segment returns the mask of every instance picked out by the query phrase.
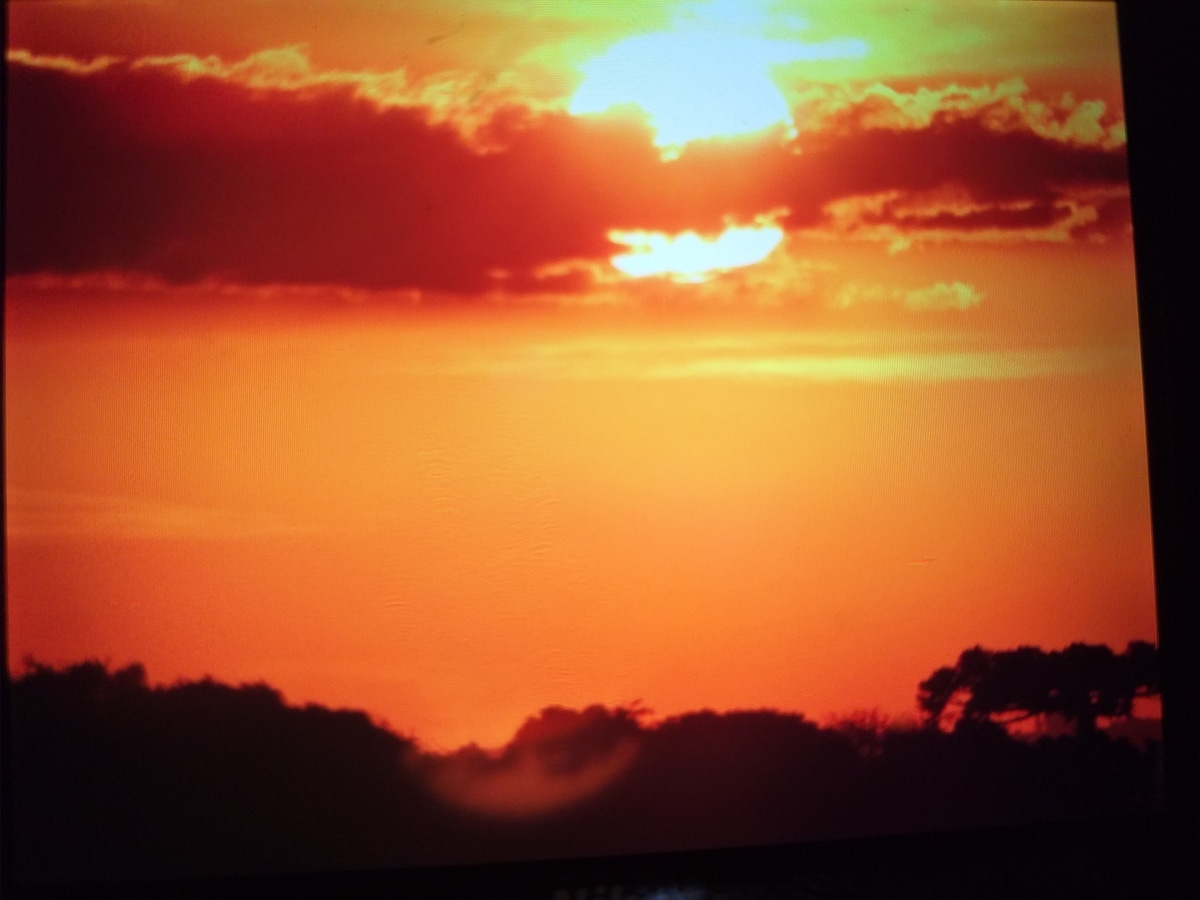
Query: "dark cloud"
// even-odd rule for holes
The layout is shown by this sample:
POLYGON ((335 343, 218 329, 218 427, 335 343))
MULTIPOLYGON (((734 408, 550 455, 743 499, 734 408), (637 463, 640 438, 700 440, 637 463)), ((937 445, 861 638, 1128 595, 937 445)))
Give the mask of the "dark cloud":
POLYGON ((432 108, 383 102, 352 80, 319 77, 304 69, 267 78, 258 67, 205 65, 197 75, 186 61, 156 65, 50 66, 17 54, 9 59, 7 269, 10 274, 128 269, 180 283, 211 279, 257 284, 312 283, 470 293, 490 288, 580 290, 590 282, 583 267, 537 275, 560 262, 607 259, 618 249, 605 237, 611 228, 716 231, 730 218, 742 221, 785 206, 791 213, 780 222, 791 229, 834 227, 831 203, 889 193, 888 206, 862 212, 859 223, 919 231, 1026 230, 1066 222, 1064 202, 1084 190, 1107 191, 1102 214, 1082 217, 1104 233, 1117 232, 1129 211, 1110 197, 1126 183, 1124 147, 1055 139, 1005 120, 999 128, 987 108, 937 112, 921 127, 865 127, 860 116, 826 132, 807 132, 789 146, 775 139, 695 142, 672 163, 660 160, 643 123, 631 118, 575 118, 500 102, 469 132, 432 108), (965 213, 915 207, 911 198, 950 185, 969 196, 974 207, 965 213))
POLYGON ((815 140, 816 148, 794 169, 811 177, 789 180, 785 204, 793 210, 788 225, 814 228, 824 222, 827 202, 841 198, 896 193, 887 210, 896 211, 908 195, 934 192, 948 185, 962 189, 981 208, 959 217, 934 211, 935 225, 920 214, 875 216, 915 228, 944 227, 954 229, 1000 228, 1018 230, 1044 226, 1063 218, 1062 203, 1080 188, 1123 185, 1127 179, 1124 148, 1107 149, 1075 146, 1026 132, 991 130, 981 119, 937 117, 924 129, 872 129, 829 140, 815 140))
POLYGON ((652 163, 652 149, 635 129, 600 129, 553 118, 541 124, 536 142, 520 136, 507 153, 478 154, 451 125, 430 126, 419 109, 381 109, 344 89, 325 89, 311 95, 281 90, 258 91, 213 77, 183 82, 173 72, 116 68, 88 76, 13 66, 10 85, 8 272, 125 268, 150 272, 176 282, 212 277, 247 282, 330 282, 372 287, 413 286, 435 290, 474 291, 486 286, 493 269, 520 270, 562 258, 602 256, 611 250, 593 211, 613 210, 601 170, 610 166, 643 171, 652 163))
POLYGON ((1110 197, 1101 197, 1092 204, 1097 214, 1093 220, 1075 229, 1074 233, 1077 237, 1093 239, 1098 237, 1103 238, 1130 233, 1132 224, 1130 198, 1127 192, 1110 197))

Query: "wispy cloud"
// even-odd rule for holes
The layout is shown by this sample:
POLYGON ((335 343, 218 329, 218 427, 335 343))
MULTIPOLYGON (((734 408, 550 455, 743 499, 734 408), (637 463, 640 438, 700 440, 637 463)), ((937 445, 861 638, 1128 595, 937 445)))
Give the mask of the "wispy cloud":
POLYGON ((1106 368, 1114 362, 1107 354, 1064 350, 1012 350, 1004 351, 929 353, 892 353, 875 355, 821 356, 785 356, 748 358, 720 357, 701 358, 687 363, 648 367, 643 377, 654 379, 717 378, 750 380, 849 381, 857 382, 1007 380, 1075 374, 1106 368))
MULTIPOLYGON (((493 350, 481 347, 404 364, 405 370, 449 376, 507 377, 584 380, 633 380, 658 381, 690 379, 833 382, 913 382, 1022 379, 1086 373, 1137 364, 1137 348, 1105 347, 991 348, 961 336, 939 335, 884 341, 870 334, 818 333, 774 333, 722 337, 679 335, 620 337, 530 344, 493 350)), ((949 302, 941 290, 918 295, 914 302, 933 303, 949 302)))
POLYGON ((922 87, 906 91, 879 82, 866 86, 819 85, 806 90, 798 99, 805 114, 800 118, 801 127, 809 131, 925 130, 942 120, 977 118, 995 133, 1026 131, 1056 143, 1114 149, 1126 144, 1126 128, 1123 116, 1099 99, 1078 98, 1069 91, 1054 97, 1037 96, 1023 79, 1015 78, 996 84, 962 86, 953 83, 938 88, 922 87))
POLYGON ((13 539, 114 537, 118 538, 195 539, 235 539, 303 532, 303 527, 293 520, 263 512, 223 509, 169 503, 131 496, 9 487, 6 498, 7 534, 13 539))
POLYGON ((959 281, 937 283, 927 287, 908 289, 877 284, 867 284, 855 282, 846 284, 833 299, 831 305, 843 309, 861 305, 884 304, 895 304, 913 312, 942 311, 952 310, 964 311, 980 305, 984 296, 972 285, 959 281))

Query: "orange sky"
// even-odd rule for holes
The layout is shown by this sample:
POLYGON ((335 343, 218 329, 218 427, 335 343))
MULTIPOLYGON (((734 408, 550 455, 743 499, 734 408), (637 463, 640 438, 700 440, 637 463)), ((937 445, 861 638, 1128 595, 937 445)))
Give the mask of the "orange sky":
POLYGON ((641 14, 603 4, 75 4, 10 3, 6 391, 9 652, 11 659, 144 661, 153 679, 268 680, 292 700, 362 707, 434 747, 499 743, 541 706, 641 702, 658 713, 770 706, 820 716, 865 707, 912 713, 917 682, 967 648, 1154 638, 1153 588, 1133 269, 1113 9, 1105 4, 930 5, 908 13, 837 4, 664 4, 641 14), (640 279, 616 262, 632 233, 669 251, 640 279), (645 67, 644 49, 679 61, 622 81, 602 60, 645 67), (735 229, 772 236, 740 250, 717 239, 735 229), (740 120, 737 96, 761 100, 762 121, 740 120))

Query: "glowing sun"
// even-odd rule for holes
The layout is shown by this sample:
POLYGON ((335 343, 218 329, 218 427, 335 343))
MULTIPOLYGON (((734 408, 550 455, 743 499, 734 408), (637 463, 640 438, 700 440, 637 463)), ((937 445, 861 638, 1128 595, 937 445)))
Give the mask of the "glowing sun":
POLYGON ((599 113, 618 106, 634 104, 646 114, 655 134, 654 145, 675 155, 690 140, 754 133, 776 125, 792 128, 789 105, 771 79, 763 41, 706 34, 658 33, 627 38, 584 66, 585 80, 570 100, 569 111, 574 114, 599 113))
POLYGON ((690 140, 753 134, 777 126, 790 136, 796 133, 789 104, 772 77, 780 65, 799 61, 863 56, 867 48, 863 41, 839 39, 813 43, 767 37, 768 23, 762 12, 749 5, 716 2, 693 8, 691 18, 678 20, 671 30, 630 36, 581 66, 585 78, 569 101, 568 112, 578 115, 601 113, 617 107, 636 106, 646 115, 664 159, 676 158, 690 140))

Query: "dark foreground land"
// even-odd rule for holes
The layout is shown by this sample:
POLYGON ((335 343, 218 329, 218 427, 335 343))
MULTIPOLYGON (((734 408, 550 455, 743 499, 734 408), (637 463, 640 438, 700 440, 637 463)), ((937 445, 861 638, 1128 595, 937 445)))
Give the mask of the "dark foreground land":
POLYGON ((357 712, 290 706, 268 685, 230 687, 210 680, 151 688, 140 666, 112 672, 97 662, 60 670, 35 665, 10 685, 11 875, 27 883, 382 868, 626 854, 818 840, 1110 816, 1154 808, 1159 799, 1158 744, 1117 739, 1090 723, 1058 738, 1015 737, 989 715, 961 715, 956 725, 890 728, 868 716, 820 727, 801 716, 770 711, 692 713, 650 725, 638 710, 593 707, 580 711, 551 708, 530 719, 501 754, 467 748, 447 757, 430 754, 357 712), (456 785, 467 804, 447 801, 447 785, 456 785))

